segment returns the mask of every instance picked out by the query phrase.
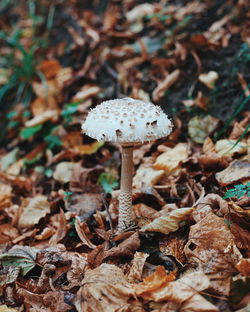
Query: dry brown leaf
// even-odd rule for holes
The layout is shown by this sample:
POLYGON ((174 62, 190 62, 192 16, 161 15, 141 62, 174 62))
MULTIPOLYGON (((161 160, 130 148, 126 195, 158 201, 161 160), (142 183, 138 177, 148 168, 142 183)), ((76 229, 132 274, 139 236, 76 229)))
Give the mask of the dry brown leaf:
POLYGON ((96 248, 96 244, 95 246, 88 238, 86 234, 81 226, 80 218, 78 217, 76 217, 75 225, 75 229, 77 233, 83 244, 87 246, 92 249, 96 248))
POLYGON ((233 140, 221 139, 223 140, 218 140, 215 145, 215 149, 218 154, 222 156, 224 155, 228 156, 232 156, 236 153, 242 154, 246 153, 247 149, 247 144, 243 142, 238 142, 237 144, 237 139, 233 140))
POLYGON ((245 209, 241 207, 241 206, 236 203, 232 201, 230 203, 230 207, 234 209, 233 210, 240 214, 241 215, 245 217, 250 221, 250 211, 249 207, 247 210, 245 207, 245 209))
POLYGON ((189 154, 188 144, 186 143, 179 143, 173 148, 167 148, 167 151, 166 151, 159 156, 157 158, 154 164, 153 163, 153 168, 157 170, 164 170, 166 175, 168 175, 177 169, 180 168, 180 162, 181 162, 187 159, 189 154))
POLYGON ((189 240, 184 249, 187 258, 191 262, 198 263, 210 280, 210 286, 212 290, 218 294, 228 296, 230 291, 231 274, 235 271, 235 264, 240 260, 241 255, 234 243, 234 239, 228 227, 222 218, 217 217, 216 215, 210 212, 196 224, 192 226, 189 235, 189 240))
POLYGON ((18 227, 21 228, 28 228, 32 227, 37 224, 40 220, 42 218, 46 216, 50 211, 50 206, 48 202, 46 197, 42 195, 38 195, 34 197, 29 199, 24 199, 22 205, 23 209, 19 218, 18 223, 18 227))
POLYGON ((48 110, 36 116, 32 119, 28 121, 25 122, 25 127, 33 127, 44 123, 49 120, 52 120, 50 121, 54 122, 58 120, 58 111, 56 110, 48 110))
POLYGON ((0 183, 0 209, 4 209, 10 206, 11 204, 12 187, 9 185, 5 183, 0 183))
POLYGON ((145 278, 142 283, 136 284, 134 286, 135 291, 136 295, 145 299, 150 300, 155 292, 165 288, 171 281, 175 280, 175 276, 174 273, 167 274, 164 267, 162 266, 157 266, 155 272, 145 278))
POLYGON ((5 223, 7 224, 1 224, 0 227, 0 244, 9 244, 13 240, 19 236, 19 234, 18 230, 9 223, 5 223))
POLYGON ((82 286, 77 294, 76 303, 76 307, 79 312, 85 311, 92 312, 115 312, 122 308, 124 309, 128 304, 129 298, 135 296, 135 292, 131 286, 127 281, 121 269, 114 265, 104 263, 97 268, 93 270, 87 270, 84 278, 82 282, 82 286))
POLYGON ((215 146, 211 138, 208 135, 204 141, 203 146, 203 150, 204 154, 212 154, 216 153, 215 146))
POLYGON ((147 164, 141 164, 137 170, 135 175, 133 178, 133 187, 136 187, 134 188, 139 189, 143 187, 155 185, 164 175, 165 174, 164 170, 156 170, 149 165, 147 164))
POLYGON ((232 161, 228 167, 224 170, 215 174, 215 177, 219 184, 223 186, 232 184, 238 181, 250 178, 250 157, 246 155, 246 157, 232 161))
POLYGON ((46 79, 50 79, 55 78, 57 74, 61 68, 61 66, 57 59, 52 59, 50 60, 44 60, 38 67, 39 70, 44 74, 46 79))
POLYGON ((66 183, 70 182, 72 176, 74 163, 72 162, 67 162, 65 161, 58 164, 57 165, 53 174, 53 178, 57 181, 58 181, 63 184, 66 183))
POLYGON ((76 286, 80 286, 84 277, 84 275, 87 265, 87 257, 78 253, 71 253, 71 252, 67 254, 67 259, 71 261, 70 267, 67 273, 67 280, 69 281, 69 285, 65 286, 64 290, 65 289, 69 289, 76 286))
POLYGON ((96 211, 101 209, 103 205, 103 198, 101 193, 85 193, 83 194, 74 196, 74 201, 73 203, 69 205, 68 209, 77 213, 84 221, 88 219, 91 215, 95 213, 96 211))
POLYGON ((66 236, 68 228, 67 225, 68 225, 67 222, 65 215, 62 209, 61 208, 60 212, 58 225, 56 233, 52 236, 49 242, 49 245, 52 246, 56 245, 59 242, 66 236))
POLYGON ((217 215, 221 217, 226 215, 228 212, 228 203, 218 195, 216 194, 209 194, 199 202, 196 208, 193 212, 193 217, 196 222, 200 221, 201 219, 205 217, 208 213, 213 212, 217 215))
POLYGON ((243 275, 247 276, 250 276, 250 258, 246 258, 248 259, 241 259, 236 265, 236 267, 240 273, 241 272, 243 275))
POLYGON ((103 259, 102 258, 103 261, 109 258, 119 258, 126 257, 133 258, 134 256, 135 251, 140 247, 140 243, 139 234, 140 233, 136 232, 135 233, 126 239, 121 243, 117 246, 112 248, 109 250, 104 252, 103 259))
POLYGON ((80 163, 76 163, 73 168, 72 179, 71 177, 70 186, 70 190, 73 192, 80 192, 80 193, 84 192, 88 192, 92 191, 97 192, 98 190, 97 185, 97 181, 99 176, 104 169, 102 166, 98 165, 94 167, 90 168, 86 168, 82 167, 80 163))
POLYGON ((198 294, 196 294, 182 304, 180 308, 180 311, 183 312, 218 312, 220 311, 217 307, 207 300, 202 296, 198 294))
POLYGON ((165 93, 178 79, 180 75, 181 71, 178 69, 176 69, 165 77, 165 79, 159 83, 155 90, 153 91, 152 96, 153 100, 156 102, 157 102, 163 97, 165 93))
POLYGON ((159 248, 162 253, 167 256, 171 256, 173 257, 182 265, 185 263, 186 259, 184 252, 184 247, 187 241, 186 238, 176 234, 175 232, 173 235, 168 235, 170 236, 165 237, 159 241, 159 248))
POLYGON ((84 87, 79 90, 74 96, 72 100, 75 101, 83 101, 90 97, 92 97, 96 95, 102 91, 102 89, 98 86, 88 85, 84 85, 84 87))
POLYGON ((184 220, 187 216, 191 214, 194 209, 194 208, 190 207, 192 208, 183 208, 177 209, 169 213, 168 215, 159 217, 150 223, 144 226, 139 230, 142 232, 159 232, 166 235, 179 229, 179 223, 184 220))
POLYGON ((142 252, 136 252, 132 261, 132 265, 127 276, 128 281, 131 283, 135 283, 141 281, 142 277, 142 273, 145 262, 149 254, 142 252))

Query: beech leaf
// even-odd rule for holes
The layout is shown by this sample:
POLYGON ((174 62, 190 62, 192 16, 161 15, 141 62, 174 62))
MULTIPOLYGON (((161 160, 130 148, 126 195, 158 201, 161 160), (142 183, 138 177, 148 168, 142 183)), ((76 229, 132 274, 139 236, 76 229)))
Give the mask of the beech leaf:
POLYGON ((140 231, 143 232, 159 232, 166 235, 179 229, 179 223, 186 218, 186 216, 190 215, 194 209, 194 208, 190 207, 192 208, 183 208, 177 209, 173 211, 168 215, 159 217, 150 223, 142 227, 140 231))

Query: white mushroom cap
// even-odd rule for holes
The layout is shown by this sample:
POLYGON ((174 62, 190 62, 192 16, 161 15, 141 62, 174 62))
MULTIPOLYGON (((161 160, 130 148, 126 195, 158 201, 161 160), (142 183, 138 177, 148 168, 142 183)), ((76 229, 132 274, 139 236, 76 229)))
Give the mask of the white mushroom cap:
POLYGON ((106 141, 124 143, 149 141, 166 136, 172 131, 172 125, 167 115, 163 112, 161 108, 149 102, 145 102, 140 100, 136 100, 131 98, 124 98, 122 99, 116 99, 103 102, 90 111, 85 121, 82 126, 83 131, 89 136, 98 140, 99 141, 106 141))

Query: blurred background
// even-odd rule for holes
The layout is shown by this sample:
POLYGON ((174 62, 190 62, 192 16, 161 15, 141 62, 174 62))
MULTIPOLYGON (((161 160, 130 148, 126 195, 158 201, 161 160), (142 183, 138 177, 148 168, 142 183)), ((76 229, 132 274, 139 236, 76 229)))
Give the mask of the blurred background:
POLYGON ((0 49, 1 53, 0 68, 0 87, 1 129, 0 138, 2 146, 10 150, 19 144, 22 148, 31 150, 39 141, 53 149, 62 149, 65 133, 74 130, 80 131, 80 125, 89 108, 106 99, 128 96, 151 101, 160 106, 173 118, 181 118, 182 122, 187 125, 193 117, 196 123, 206 124, 213 131, 214 118, 219 118, 221 127, 215 134, 219 138, 232 122, 240 118, 242 112, 249 110, 250 55, 249 0, 228 0, 186 1, 182 0, 140 1, 131 0, 113 1, 60 1, 34 0, 26 1, 2 0, 0 4, 0 49))

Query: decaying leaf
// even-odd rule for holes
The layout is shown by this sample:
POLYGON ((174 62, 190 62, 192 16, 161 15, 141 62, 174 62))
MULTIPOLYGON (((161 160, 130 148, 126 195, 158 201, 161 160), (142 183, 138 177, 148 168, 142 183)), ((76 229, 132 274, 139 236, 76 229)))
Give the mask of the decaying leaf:
POLYGON ((241 180, 248 179, 250 178, 250 157, 246 155, 246 157, 236 160, 232 161, 228 167, 224 170, 215 174, 215 177, 219 184, 225 186, 225 185, 229 185, 241 180))
POLYGON ((164 170, 167 175, 176 170, 179 166, 180 162, 186 160, 189 154, 188 145, 189 144, 183 143, 179 143, 173 148, 167 148, 168 150, 160 155, 161 156, 158 156, 154 164, 153 163, 153 168, 157 170, 164 170))
POLYGON ((25 127, 33 127, 44 123, 49 120, 53 121, 57 121, 58 117, 58 111, 56 110, 48 110, 36 116, 32 119, 26 122, 25 123, 25 127))
POLYGON ((31 270, 35 267, 36 263, 35 264, 36 256, 37 252, 39 251, 35 249, 36 248, 25 246, 18 246, 11 248, 8 253, 4 253, 0 255, 0 264, 4 267, 20 267, 22 275, 24 276, 31 270))
POLYGON ((218 141, 217 141, 215 145, 215 149, 218 154, 224 156, 222 155, 230 156, 234 155, 236 153, 242 154, 246 153, 248 145, 244 142, 238 142, 237 144, 237 140, 231 140, 223 139, 218 141))
POLYGON ((173 235, 167 235, 169 236, 165 237, 159 241, 159 246, 160 250, 164 255, 173 257, 182 265, 185 263, 186 259, 184 252, 184 247, 186 243, 186 238, 182 236, 178 235, 176 235, 176 233, 171 234, 173 235))
POLYGON ((48 202, 46 197, 42 195, 38 195, 30 199, 25 199, 22 204, 23 208, 22 212, 18 221, 18 227, 21 228, 28 228, 32 227, 39 222, 41 218, 45 217, 50 211, 50 206, 48 202))
POLYGON ((216 128, 218 124, 219 120, 209 115, 205 117, 196 116, 191 119, 190 120, 188 124, 188 132, 193 141, 197 143, 204 143, 205 140, 207 136, 211 134, 216 128))
POLYGON ((66 162, 62 162, 57 165, 55 170, 53 174, 53 178, 57 181, 58 181, 63 184, 66 183, 70 182, 72 175, 74 163, 64 161, 66 162))
POLYGON ((159 232, 166 235, 177 230, 178 230, 180 222, 182 221, 189 215, 193 212, 194 208, 190 207, 192 208, 183 208, 177 209, 171 212, 167 215, 156 218, 155 220, 148 224, 144 226, 139 230, 142 232, 159 232))
POLYGON ((93 312, 97 311, 102 312, 115 312, 122 308, 125 308, 127 304, 129 298, 135 296, 135 291, 127 281, 121 269, 114 265, 104 263, 97 268, 93 270, 87 270, 80 289, 77 294, 76 304, 77 312, 86 311, 93 312))
POLYGON ((186 256, 191 262, 198 263, 202 268, 204 272, 210 280, 210 287, 217 293, 223 295, 228 296, 230 289, 231 273, 236 271, 235 266, 242 256, 237 248, 234 244, 234 239, 228 227, 222 218, 217 217, 214 213, 210 212, 196 224, 192 226, 189 235, 189 240, 184 249, 186 256))

